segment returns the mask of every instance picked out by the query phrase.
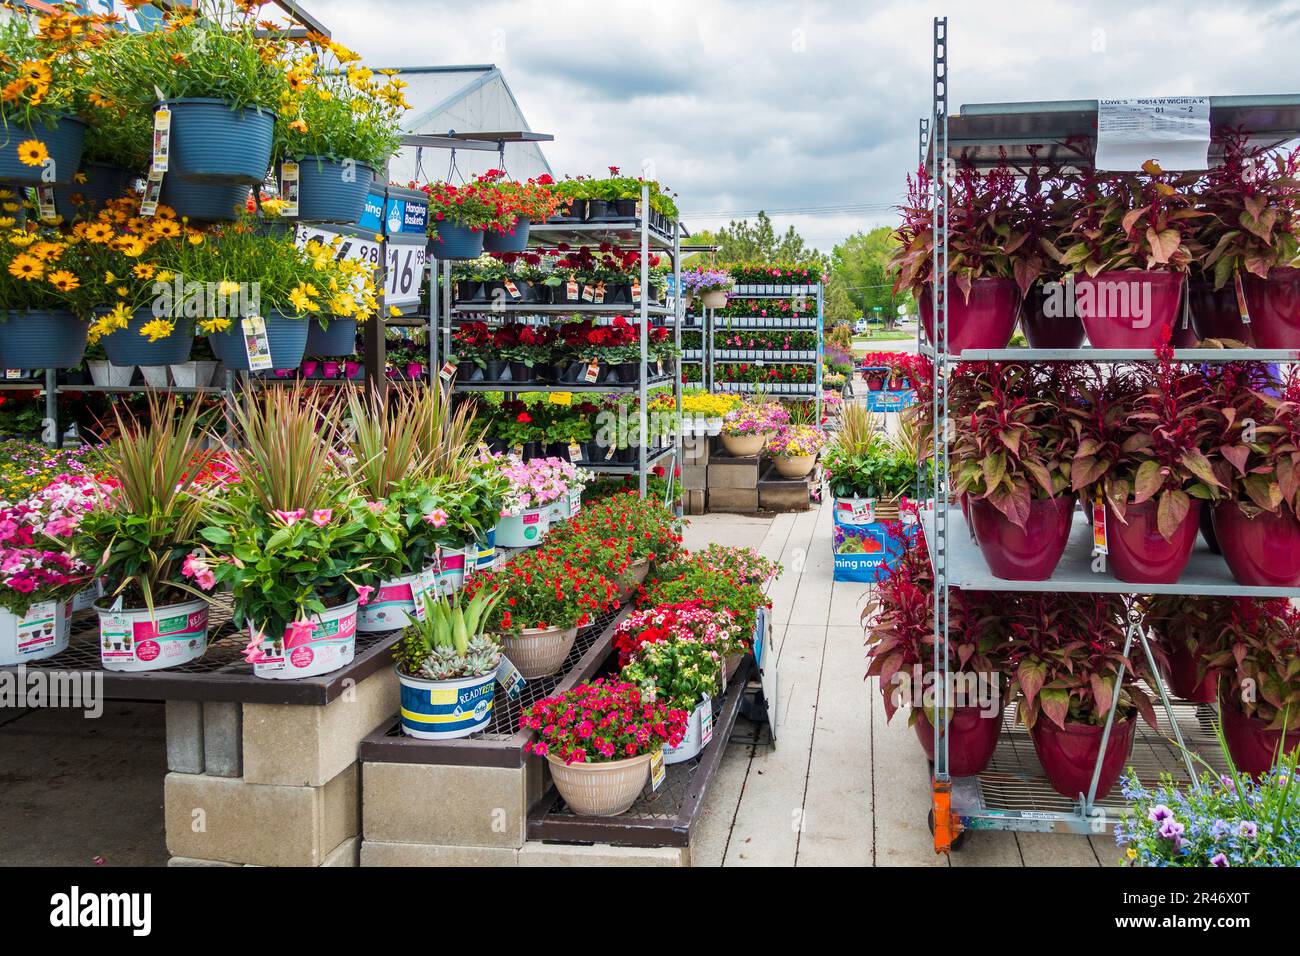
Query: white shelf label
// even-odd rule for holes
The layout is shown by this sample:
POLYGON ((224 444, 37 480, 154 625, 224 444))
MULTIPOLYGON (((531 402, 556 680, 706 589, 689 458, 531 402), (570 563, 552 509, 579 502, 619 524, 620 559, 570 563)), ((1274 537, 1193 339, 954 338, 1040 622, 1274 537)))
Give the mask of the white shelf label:
POLYGON ((1209 97, 1168 97, 1164 98, 1128 98, 1099 100, 1095 166, 1097 170, 1140 171, 1147 160, 1154 160, 1164 169, 1174 171, 1207 169, 1210 138, 1209 97))

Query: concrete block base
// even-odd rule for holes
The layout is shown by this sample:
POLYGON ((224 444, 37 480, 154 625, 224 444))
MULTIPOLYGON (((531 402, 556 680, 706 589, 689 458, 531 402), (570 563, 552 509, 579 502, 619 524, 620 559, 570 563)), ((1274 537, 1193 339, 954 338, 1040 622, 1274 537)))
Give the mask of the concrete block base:
POLYGON ((708 495, 708 510, 712 512, 747 513, 753 513, 759 510, 759 494, 757 489, 747 489, 716 487, 711 486, 708 495))
POLYGON ((362 764, 363 834, 367 842, 469 847, 519 848, 525 841, 530 791, 541 791, 543 768, 540 761, 530 761, 525 767, 512 768, 369 762, 362 764))
POLYGON ((684 498, 683 504, 685 513, 689 515, 701 515, 705 513, 706 509, 707 495, 707 491, 688 491, 683 492, 684 498))
POLYGON ((764 511, 785 512, 808 511, 811 506, 811 475, 802 479, 789 479, 781 477, 772 466, 764 475, 757 488, 759 503, 764 511))
POLYGON ((587 845, 554 844, 529 841, 519 848, 470 847, 417 843, 395 843, 366 840, 361 844, 360 865, 364 867, 427 867, 436 866, 511 867, 516 866, 539 867, 685 867, 691 865, 689 848, 646 848, 617 846, 605 844, 587 845))
POLYGON ((716 453, 711 459, 707 469, 707 484, 710 491, 717 489, 732 489, 753 490, 757 488, 759 473, 759 457, 734 457, 716 453))

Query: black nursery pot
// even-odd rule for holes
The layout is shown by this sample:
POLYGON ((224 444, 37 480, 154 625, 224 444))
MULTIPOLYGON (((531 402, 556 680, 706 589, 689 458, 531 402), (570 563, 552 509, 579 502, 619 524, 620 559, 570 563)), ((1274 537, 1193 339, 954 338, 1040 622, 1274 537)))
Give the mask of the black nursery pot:
POLYGON ((621 363, 614 367, 614 371, 616 379, 619 383, 629 384, 638 382, 640 370, 640 362, 634 362, 632 363, 621 363))
POLYGON ((565 461, 571 461, 571 456, 568 444, 561 442, 547 444, 545 448, 546 457, 558 458, 565 461))
POLYGON ((619 448, 615 453, 615 460, 621 464, 634 464, 638 462, 639 452, 638 447, 619 448))
POLYGON ((581 222, 586 218, 587 206, 587 200, 575 199, 570 201, 567 209, 562 205, 555 216, 551 217, 552 221, 563 222, 581 222))
POLYGON ((495 439, 488 442, 488 450, 494 454, 504 454, 509 451, 509 447, 504 440, 495 439))
POLYGON ((526 383, 534 381, 535 378, 534 369, 524 362, 518 361, 511 361, 509 367, 512 381, 516 383, 526 383))
POLYGON ((592 439, 583 443, 584 458, 588 463, 595 464, 603 463, 607 459, 609 449, 597 439, 592 439))
POLYGON ((637 201, 633 199, 619 199, 614 204, 616 214, 621 218, 635 218, 637 201))
POLYGON ((465 363, 468 370, 462 380, 466 382, 482 382, 485 378, 485 370, 476 363, 470 362, 465 363))
POLYGON ((532 460, 546 457, 543 443, 536 441, 523 443, 521 451, 521 457, 524 462, 528 462, 532 460))
POLYGON ((455 295, 456 301, 461 303, 470 302, 479 302, 483 301, 483 294, 482 283, 477 281, 457 281, 455 288, 455 295))
POLYGON ((587 216, 588 220, 606 220, 611 218, 611 213, 610 202, 603 200, 588 200, 588 207, 587 216))
POLYGON ((607 286, 607 294, 606 298, 607 302, 614 304, 631 304, 632 300, 630 283, 620 283, 607 286))
POLYGON ((499 382, 505 380, 505 374, 508 364, 505 360, 487 360, 484 375, 484 381, 491 382, 499 382))

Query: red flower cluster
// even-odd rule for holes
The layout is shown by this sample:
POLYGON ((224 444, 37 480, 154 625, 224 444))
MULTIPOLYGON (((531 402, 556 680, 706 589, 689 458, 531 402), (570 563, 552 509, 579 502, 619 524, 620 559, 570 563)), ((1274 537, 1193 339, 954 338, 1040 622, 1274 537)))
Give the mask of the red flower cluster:
POLYGON ((576 687, 564 694, 539 700, 524 711, 520 721, 521 728, 532 732, 534 739, 525 746, 528 753, 540 755, 553 754, 567 764, 587 762, 612 762, 652 753, 666 745, 678 746, 684 737, 689 716, 684 710, 669 709, 663 703, 644 700, 640 687, 626 682, 602 678, 576 687))

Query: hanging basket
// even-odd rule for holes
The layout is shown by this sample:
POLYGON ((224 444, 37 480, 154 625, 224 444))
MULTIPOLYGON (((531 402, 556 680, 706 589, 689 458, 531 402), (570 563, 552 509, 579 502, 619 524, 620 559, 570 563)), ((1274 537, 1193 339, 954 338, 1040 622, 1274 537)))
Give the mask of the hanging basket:
POLYGON ((356 350, 357 320, 337 316, 329 319, 328 326, 322 329, 318 321, 314 318, 308 320, 308 334, 304 354, 311 357, 342 356, 353 354, 356 350))
POLYGON ((85 162, 80 169, 85 181, 56 186, 54 191, 56 210, 65 220, 88 219, 100 210, 107 201, 125 196, 137 174, 123 167, 113 164, 93 162, 85 162))
MULTIPOLYGON (((354 162, 342 162, 319 156, 305 156, 299 161, 299 201, 297 218, 303 221, 355 224, 363 214, 368 193, 375 176, 374 170, 369 166, 354 162)), ((282 181, 280 195, 285 195, 282 181)))
POLYGON ((85 351, 89 325, 70 312, 58 311, 32 310, 28 311, 0 311, 0 368, 73 368, 81 363, 85 351))
MULTIPOLYGON (((288 317, 278 313, 271 313, 265 317, 265 321, 273 369, 295 369, 302 363, 307 340, 309 320, 288 317)), ((233 318, 229 329, 211 334, 209 340, 212 350, 228 369, 247 371, 250 367, 243 337, 241 320, 233 318)))
POLYGON ((505 232, 501 232, 491 229, 487 230, 484 234, 483 248, 485 252, 510 253, 522 252, 526 249, 529 236, 531 223, 527 220, 521 220, 517 219, 513 227, 505 232))
POLYGON ((0 181, 25 186, 35 186, 52 183, 56 185, 71 183, 80 166, 86 127, 85 122, 70 116, 65 116, 56 121, 53 126, 23 126, 16 124, 0 124, 0 181), (42 179, 47 162, 32 167, 19 160, 18 147, 31 139, 43 144, 53 165, 53 180, 42 179))
POLYGON ((101 343, 108 358, 114 365, 152 367, 184 363, 188 360, 194 339, 192 319, 177 319, 172 333, 165 338, 152 342, 140 332, 141 328, 155 318, 149 309, 140 309, 133 314, 126 329, 119 329, 101 339, 101 343))
POLYGON ((223 100, 212 98, 184 98, 165 102, 172 112, 169 166, 165 179, 174 178, 187 182, 257 185, 264 180, 270 165, 275 116, 270 110, 251 107, 236 109, 223 100))
POLYGON ((444 220, 437 223, 438 238, 430 239, 428 246, 429 254, 436 259, 447 260, 470 260, 478 258, 484 251, 484 232, 444 220))
POLYGON ((169 174, 164 176, 161 198, 162 203, 174 209, 178 216, 208 222, 232 221, 247 209, 251 187, 241 184, 216 184, 184 181, 169 174))

